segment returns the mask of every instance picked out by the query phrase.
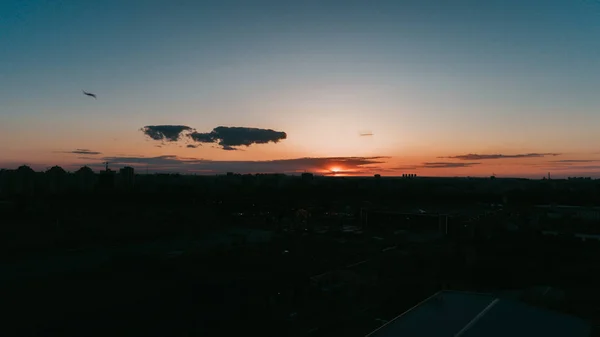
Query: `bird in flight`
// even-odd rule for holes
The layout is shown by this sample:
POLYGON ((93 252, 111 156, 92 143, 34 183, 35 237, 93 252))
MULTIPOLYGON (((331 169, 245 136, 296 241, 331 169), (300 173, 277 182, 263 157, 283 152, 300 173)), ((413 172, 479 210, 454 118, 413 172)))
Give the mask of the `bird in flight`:
POLYGON ((89 93, 83 90, 82 89, 83 94, 88 95, 86 96, 94 97, 92 98, 97 99, 96 95, 92 93, 89 93))

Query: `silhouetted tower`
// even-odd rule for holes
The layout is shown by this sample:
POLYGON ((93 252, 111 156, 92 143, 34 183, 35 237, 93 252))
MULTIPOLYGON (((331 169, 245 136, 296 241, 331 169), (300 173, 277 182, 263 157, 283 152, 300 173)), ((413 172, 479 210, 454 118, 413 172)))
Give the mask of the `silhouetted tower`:
POLYGON ((121 185, 124 189, 130 189, 134 186, 135 174, 134 168, 130 167, 124 167, 120 169, 119 174, 119 178, 121 185))
POLYGON ((114 188, 115 182, 115 172, 111 170, 110 170, 108 166, 109 162, 105 162, 105 170, 100 171, 100 174, 98 184, 98 188, 101 190, 111 190, 114 188))

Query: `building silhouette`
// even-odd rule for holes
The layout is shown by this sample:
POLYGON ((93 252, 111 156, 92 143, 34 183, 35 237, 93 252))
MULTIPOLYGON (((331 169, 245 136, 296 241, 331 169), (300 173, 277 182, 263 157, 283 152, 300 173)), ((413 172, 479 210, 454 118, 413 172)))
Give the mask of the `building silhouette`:
POLYGON ((544 336, 591 336, 592 326, 588 321, 581 318, 530 305, 519 301, 497 297, 493 294, 452 291, 441 291, 434 294, 406 312, 384 324, 366 336, 369 337, 404 336, 492 336, 511 336, 515 337, 535 335, 544 336), (517 319, 521 324, 513 324, 517 319))
POLYGON ((305 172, 301 174, 301 177, 303 181, 312 181, 314 179, 314 175, 311 173, 305 172))
POLYGON ((119 170, 119 184, 122 189, 129 190, 133 188, 135 181, 135 173, 134 168, 127 166, 128 167, 124 167, 119 170))
POLYGON ((114 189, 115 185, 115 178, 116 172, 112 170, 108 167, 109 162, 105 162, 105 169, 100 171, 100 173, 98 181, 98 189, 102 191, 106 191, 114 189))

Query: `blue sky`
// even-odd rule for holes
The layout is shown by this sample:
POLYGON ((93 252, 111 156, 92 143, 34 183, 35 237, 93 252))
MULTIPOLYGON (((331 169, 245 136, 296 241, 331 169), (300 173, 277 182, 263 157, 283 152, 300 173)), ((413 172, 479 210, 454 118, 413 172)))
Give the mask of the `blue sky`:
POLYGON ((262 160, 338 156, 391 156, 393 164, 471 153, 508 153, 555 152, 592 158, 600 139, 595 127, 600 120, 600 1, 589 0, 383 1, 75 1, 11 1, 0 1, 0 153, 7 163, 26 162, 79 162, 77 158, 57 157, 55 152, 87 147, 113 157, 124 154, 146 156, 172 155, 221 160, 262 160), (138 129, 145 125, 188 125, 205 133, 220 125, 264 128, 287 132, 287 139, 276 144, 253 145, 240 152, 204 146, 193 150, 150 143, 138 129), (92 102, 80 93, 82 89, 97 93, 99 99, 92 102), (375 135, 369 139, 356 135, 366 129, 375 135))

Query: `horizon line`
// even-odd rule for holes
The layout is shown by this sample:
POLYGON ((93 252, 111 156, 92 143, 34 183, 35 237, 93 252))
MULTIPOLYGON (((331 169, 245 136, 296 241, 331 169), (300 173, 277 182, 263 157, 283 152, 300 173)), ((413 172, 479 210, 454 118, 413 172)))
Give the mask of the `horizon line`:
MULTIPOLYGON (((141 169, 137 169, 131 166, 123 166, 121 169, 129 167, 134 169, 135 175, 159 175, 163 174, 172 175, 195 176, 203 176, 207 177, 214 176, 226 176, 230 174, 237 176, 279 175, 294 177, 299 177, 307 173, 315 177, 332 178, 372 178, 379 179, 391 178, 411 180, 412 179, 506 179, 535 180, 557 180, 580 179, 600 180, 600 177, 584 176, 570 176, 549 178, 545 175, 540 178, 524 177, 509 175, 473 175, 435 176, 427 175, 423 176, 417 175, 413 176, 393 175, 383 175, 379 173, 375 173, 367 175, 363 174, 352 174, 340 173, 334 174, 307 172, 264 172, 244 173, 232 171, 212 172, 184 172, 168 171, 164 172, 158 171, 144 172, 147 170, 141 169)), ((101 174, 107 170, 94 171, 91 167, 85 165, 80 168, 87 167, 95 174, 101 174)), ((56 165, 48 168, 46 171, 37 171, 32 169, 33 173, 42 174, 46 173, 53 167, 60 166, 56 165)), ((19 169, 0 168, 0 171, 16 171, 19 169)), ((63 169, 66 174, 75 174, 77 171, 69 171, 63 169)), ((108 170, 119 174, 119 170, 108 170)), ((23 166, 31 167, 27 165, 20 165, 23 166)))

